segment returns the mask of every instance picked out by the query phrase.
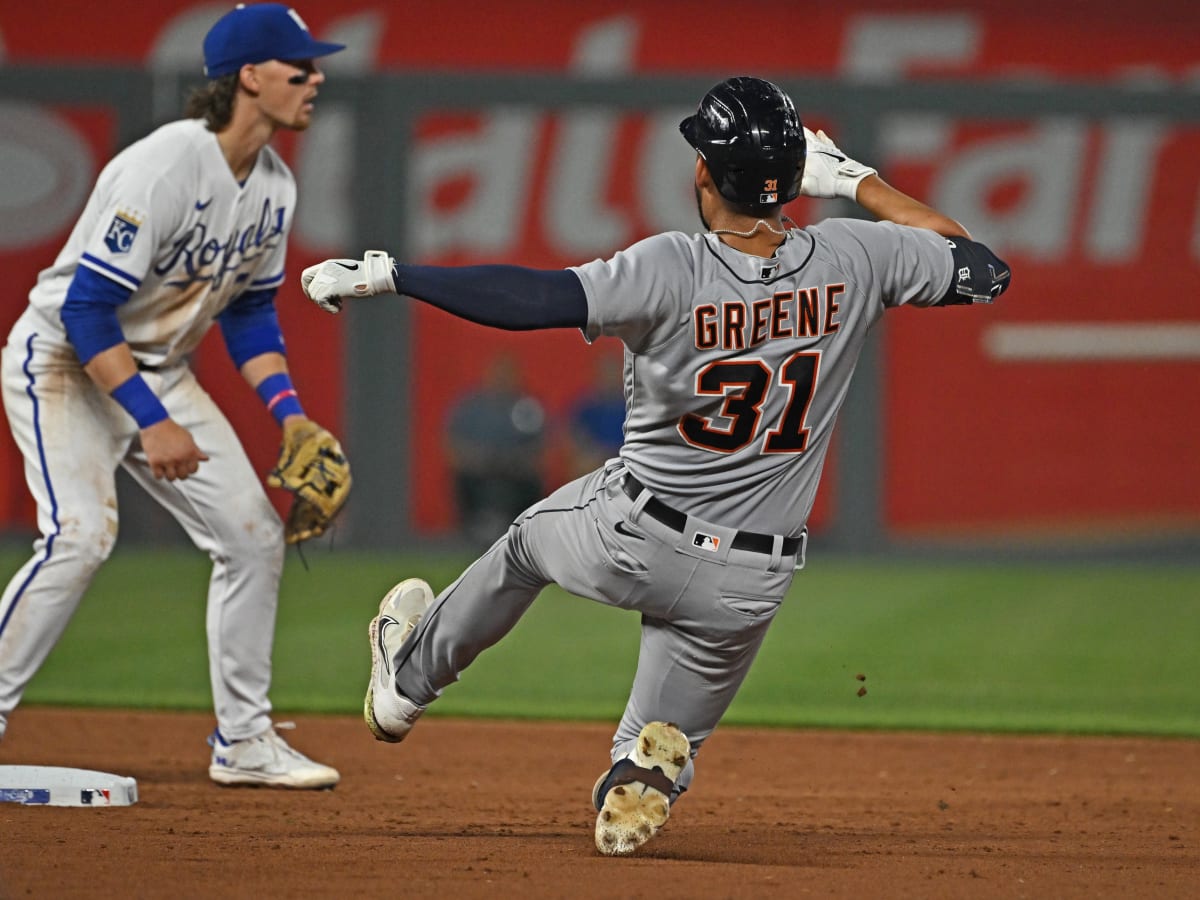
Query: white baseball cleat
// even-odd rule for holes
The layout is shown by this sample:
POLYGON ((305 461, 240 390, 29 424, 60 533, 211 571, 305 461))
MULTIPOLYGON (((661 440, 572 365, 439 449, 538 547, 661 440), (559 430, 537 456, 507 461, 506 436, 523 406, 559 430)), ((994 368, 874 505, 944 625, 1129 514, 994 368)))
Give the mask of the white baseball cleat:
POLYGON ((213 781, 223 785, 265 786, 301 789, 320 789, 333 788, 341 778, 338 771, 328 766, 315 762, 291 747, 272 727, 255 737, 236 741, 227 741, 217 729, 208 739, 212 752, 209 774, 213 781))
POLYGON ((394 586, 380 602, 379 615, 370 622, 369 635, 372 658, 371 674, 364 701, 364 721, 377 740, 394 743, 402 741, 425 709, 400 695, 395 688, 393 662, 400 648, 412 633, 435 597, 428 583, 418 578, 409 578, 394 586))
POLYGON ((670 812, 670 798, 673 787, 689 758, 690 742, 674 723, 651 722, 642 729, 632 756, 618 761, 596 781, 593 791, 593 804, 599 812, 595 827, 595 844, 601 854, 614 856, 629 855, 653 837, 668 819, 670 812))

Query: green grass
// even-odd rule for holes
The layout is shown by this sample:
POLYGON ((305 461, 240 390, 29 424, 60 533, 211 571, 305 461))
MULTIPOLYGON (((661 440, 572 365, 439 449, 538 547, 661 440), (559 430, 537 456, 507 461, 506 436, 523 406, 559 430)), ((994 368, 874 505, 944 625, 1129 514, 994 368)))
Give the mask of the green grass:
MULTIPOLYGON (((940 564, 818 559, 800 573, 726 722, 765 725, 1200 735, 1200 566, 940 564)), ((199 552, 118 550, 100 573, 61 641, 27 691, 25 703, 206 709, 210 706, 204 633, 205 558, 199 552)), ((481 656, 433 709, 432 714, 614 720, 622 710, 637 659, 638 617, 581 600, 551 587, 505 640, 481 656)), ((289 556, 276 638, 273 701, 280 712, 358 712, 369 664, 364 630, 385 590, 402 577, 420 574, 440 590, 469 559, 407 558, 309 550, 309 572, 289 556)), ((24 550, 0 549, 5 577, 23 561, 24 550)))

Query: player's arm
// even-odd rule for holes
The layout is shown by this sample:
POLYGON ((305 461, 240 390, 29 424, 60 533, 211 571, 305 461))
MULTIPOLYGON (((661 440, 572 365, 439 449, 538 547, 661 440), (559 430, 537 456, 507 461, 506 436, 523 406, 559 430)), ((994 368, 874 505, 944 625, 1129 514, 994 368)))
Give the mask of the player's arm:
MULTIPOLYGON (((880 221, 929 230, 943 237, 950 252, 952 266, 949 286, 941 297, 926 299, 924 304, 941 306, 992 302, 1007 290, 1011 281, 1009 266, 985 246, 971 239, 968 230, 960 223, 889 185, 873 169, 850 158, 822 132, 813 133, 806 128, 807 152, 801 190, 806 196, 852 199, 880 221)), ((903 284, 898 284, 896 293, 903 293, 903 284)))
POLYGON ((953 267, 951 282, 944 295, 935 305, 942 306, 987 303, 994 303, 1011 285, 1011 271, 1007 263, 984 244, 965 238, 947 237, 946 242, 952 255, 953 267))
POLYGON ((182 479, 197 471, 199 463, 209 458, 196 445, 189 432, 171 420, 165 408, 141 375, 119 324, 116 309, 130 297, 130 290, 85 267, 79 267, 68 290, 61 315, 68 338, 73 345, 86 373, 99 388, 119 403, 137 423, 143 448, 154 476, 169 480, 182 479))
MULTIPOLYGON (((284 536, 288 545, 322 535, 345 502, 352 483, 350 467, 339 442, 332 433, 307 417, 290 376, 283 337, 274 304, 276 287, 262 287, 239 294, 217 317, 228 353, 246 382, 254 389, 283 432, 278 461, 267 477, 268 486, 287 489, 294 497, 285 521, 284 536)), ((277 284, 283 274, 265 281, 277 284)))
POLYGON ((486 326, 509 330, 530 330, 565 327, 584 328, 588 317, 586 295, 577 275, 568 270, 540 270, 508 265, 485 265, 461 267, 420 266, 397 263, 384 251, 369 251, 362 260, 329 260, 304 270, 301 283, 307 296, 328 312, 338 312, 345 298, 366 297, 384 293, 396 293, 414 297, 461 318, 486 326))
POLYGON ((880 178, 876 170, 850 158, 821 131, 815 133, 805 128, 807 150, 801 192, 806 196, 830 199, 839 198, 853 200, 878 220, 931 230, 945 237, 971 238, 962 224, 896 189, 880 178))
POLYGON ((244 379, 258 394, 265 406, 281 427, 306 418, 296 390, 291 380, 287 363, 285 344, 274 303, 276 288, 243 292, 217 318, 228 353, 244 379))
POLYGON ((947 238, 971 238, 964 225, 894 188, 876 174, 868 176, 858 184, 855 201, 878 220, 893 222, 897 224, 928 229, 947 238))

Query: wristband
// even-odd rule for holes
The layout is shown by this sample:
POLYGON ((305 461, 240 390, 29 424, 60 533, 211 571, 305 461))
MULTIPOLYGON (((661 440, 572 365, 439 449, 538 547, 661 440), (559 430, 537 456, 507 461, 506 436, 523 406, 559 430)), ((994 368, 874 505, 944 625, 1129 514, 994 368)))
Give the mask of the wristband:
POLYGON ((141 430, 168 418, 168 413, 159 399, 150 388, 140 374, 136 373, 111 392, 110 396, 120 404, 133 418, 141 430))
POLYGON ((288 373, 276 373, 262 380, 256 388, 257 394, 280 426, 286 417, 292 415, 305 415, 288 373))

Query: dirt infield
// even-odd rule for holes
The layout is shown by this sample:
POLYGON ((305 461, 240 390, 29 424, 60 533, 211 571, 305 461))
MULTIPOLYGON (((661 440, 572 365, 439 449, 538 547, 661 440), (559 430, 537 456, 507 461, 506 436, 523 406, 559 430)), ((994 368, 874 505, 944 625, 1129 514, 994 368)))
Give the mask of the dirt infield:
POLYGON ((721 729, 704 748, 693 790, 678 803, 664 831, 632 859, 604 859, 592 847, 589 794, 595 775, 607 766, 607 726, 471 721, 428 717, 402 747, 374 743, 357 718, 303 717, 289 737, 296 746, 340 768, 344 780, 331 793, 219 788, 206 778, 208 716, 23 708, 15 714, 0 752, 0 765, 45 764, 97 769, 137 777, 140 801, 127 809, 65 809, 0 804, 0 898, 24 897, 642 897, 1194 898, 1200 879, 1200 741, 859 733, 721 729))

